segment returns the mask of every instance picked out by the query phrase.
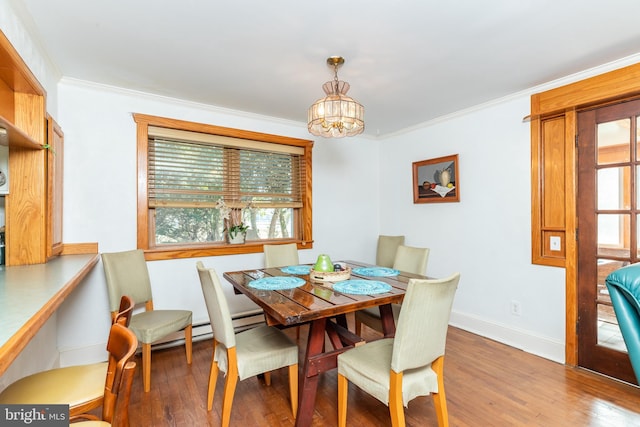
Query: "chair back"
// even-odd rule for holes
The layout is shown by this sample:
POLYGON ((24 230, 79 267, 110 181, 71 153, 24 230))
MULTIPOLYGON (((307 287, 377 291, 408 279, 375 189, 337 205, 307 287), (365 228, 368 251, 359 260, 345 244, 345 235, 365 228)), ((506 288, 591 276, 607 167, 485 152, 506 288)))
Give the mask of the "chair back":
POLYGON ((606 279, 605 283, 608 289, 620 330, 624 340, 634 373, 639 384, 640 384, 640 263, 635 263, 621 268, 609 274, 606 279))
POLYGON ((236 346, 234 327, 233 329, 232 319, 226 298, 223 292, 223 289, 216 272, 211 268, 205 268, 202 262, 198 261, 197 267, 203 293, 215 340, 221 343, 228 349, 236 346))
POLYGON ((127 364, 133 357, 138 346, 138 341, 135 334, 128 328, 118 323, 114 323, 111 328, 107 345, 107 349, 109 356, 106 380, 102 415, 103 420, 110 421, 114 414, 116 402, 123 378, 124 371, 127 364))
POLYGON ((122 295, 129 295, 137 305, 152 300, 151 285, 147 266, 143 251, 138 249, 134 250, 112 253, 103 253, 101 256, 103 264, 108 291, 110 307, 111 312, 118 310, 122 295))
POLYGON ((128 412, 132 385, 136 366, 135 362, 129 361, 125 366, 120 376, 120 380, 119 384, 114 384, 112 389, 116 390, 113 401, 113 408, 110 412, 110 419, 108 419, 103 416, 103 420, 108 421, 111 427, 129 427, 129 416, 128 412))
POLYGON ((296 243, 289 243, 291 244, 271 245, 264 245, 263 247, 265 258, 265 267, 269 268, 276 267, 290 266, 299 264, 299 257, 296 243))
POLYGON ((430 249, 428 248, 422 248, 399 245, 397 249, 396 256, 392 268, 405 272, 422 275, 426 274, 427 265, 430 249))
POLYGON ((112 323, 118 323, 123 326, 128 327, 130 323, 131 318, 135 304, 132 298, 127 295, 123 295, 121 298, 120 305, 117 313, 113 316, 112 323))
POLYGON ((392 236, 384 235, 379 235, 377 244, 376 261, 376 265, 390 268, 393 266, 398 246, 403 245, 405 240, 405 235, 392 236))
POLYGON ((392 354, 391 368, 398 373, 410 369, 426 366, 444 354, 449 320, 454 297, 460 277, 460 273, 456 273, 447 278, 435 280, 425 279, 410 279, 398 319, 392 354))

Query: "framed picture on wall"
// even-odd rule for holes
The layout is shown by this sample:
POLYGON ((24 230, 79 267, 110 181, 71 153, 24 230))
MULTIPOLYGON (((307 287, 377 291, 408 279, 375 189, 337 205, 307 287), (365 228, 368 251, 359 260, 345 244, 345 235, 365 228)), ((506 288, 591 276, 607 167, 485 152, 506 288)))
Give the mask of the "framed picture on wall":
POLYGON ((458 159, 458 154, 415 162, 413 162, 413 187, 414 203, 428 203, 459 202, 460 199, 458 159))

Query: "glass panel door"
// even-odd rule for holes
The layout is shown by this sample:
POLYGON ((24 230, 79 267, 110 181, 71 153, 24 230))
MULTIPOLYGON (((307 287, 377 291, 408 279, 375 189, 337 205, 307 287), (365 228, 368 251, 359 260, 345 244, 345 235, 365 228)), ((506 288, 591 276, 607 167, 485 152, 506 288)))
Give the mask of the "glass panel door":
POLYGON ((583 112, 578 115, 578 316, 578 365, 630 382, 635 382, 625 345, 621 335, 605 282, 607 275, 618 268, 639 261, 638 235, 639 197, 636 183, 640 166, 638 148, 638 115, 640 111, 640 101, 632 101, 583 112))

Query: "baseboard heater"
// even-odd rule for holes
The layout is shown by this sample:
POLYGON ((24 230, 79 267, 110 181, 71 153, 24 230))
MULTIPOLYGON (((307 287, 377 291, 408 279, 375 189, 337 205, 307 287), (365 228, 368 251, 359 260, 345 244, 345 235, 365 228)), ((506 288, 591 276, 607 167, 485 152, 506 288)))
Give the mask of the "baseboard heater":
MULTIPOLYGON (((237 332, 251 328, 257 325, 265 323, 264 312, 260 309, 253 310, 234 314, 232 318, 234 329, 237 332)), ((210 322, 204 322, 192 325, 192 336, 194 342, 213 338, 212 326, 210 322)), ((184 345, 184 335, 181 331, 169 335, 162 340, 152 345, 152 349, 160 349, 172 347, 180 345, 184 345)))

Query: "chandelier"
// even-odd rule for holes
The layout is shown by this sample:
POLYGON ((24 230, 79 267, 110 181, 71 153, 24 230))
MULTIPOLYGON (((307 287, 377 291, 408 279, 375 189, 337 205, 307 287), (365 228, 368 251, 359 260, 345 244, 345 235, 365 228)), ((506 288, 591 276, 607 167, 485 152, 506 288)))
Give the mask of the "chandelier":
POLYGON ((334 79, 325 83, 322 87, 327 96, 316 101, 308 110, 308 129, 311 134, 329 138, 340 138, 346 136, 354 136, 363 132, 364 128, 364 108, 360 103, 345 95, 351 86, 347 83, 338 79, 337 71, 338 67, 344 63, 344 58, 337 56, 332 56, 327 59, 327 64, 334 67, 334 79))

